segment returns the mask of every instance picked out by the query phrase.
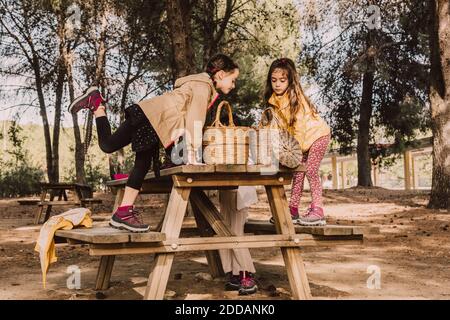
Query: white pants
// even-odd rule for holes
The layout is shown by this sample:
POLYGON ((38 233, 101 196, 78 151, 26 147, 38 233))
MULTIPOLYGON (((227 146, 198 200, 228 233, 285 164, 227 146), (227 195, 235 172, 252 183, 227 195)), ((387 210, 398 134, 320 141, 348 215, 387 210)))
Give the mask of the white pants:
MULTIPOLYGON (((220 190, 219 195, 220 211, 225 223, 235 235, 240 236, 244 234, 244 226, 246 222, 248 211, 247 207, 237 211, 237 190, 220 190)), ((239 275, 239 271, 247 271, 255 274, 255 270, 253 262, 250 254, 249 249, 221 249, 219 252, 221 259, 223 268, 225 273, 231 272, 235 275, 239 275)))

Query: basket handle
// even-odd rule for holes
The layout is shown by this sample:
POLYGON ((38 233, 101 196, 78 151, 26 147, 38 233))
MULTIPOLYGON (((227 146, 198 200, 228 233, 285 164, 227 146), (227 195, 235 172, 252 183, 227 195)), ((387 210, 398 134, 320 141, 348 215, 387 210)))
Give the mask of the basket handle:
POLYGON ((224 127, 226 126, 222 124, 220 120, 221 111, 223 106, 224 106, 227 108, 229 120, 229 127, 233 127, 235 126, 232 114, 232 110, 231 106, 228 101, 222 101, 219 105, 217 109, 216 116, 215 120, 211 126, 214 127, 224 127))
POLYGON ((272 118, 270 122, 266 125, 264 126, 262 123, 262 119, 260 122, 258 128, 262 128, 269 127, 273 120, 274 122, 274 119, 277 123, 278 127, 280 127, 284 129, 287 129, 288 128, 288 124, 283 114, 278 110, 272 107, 269 107, 262 111, 263 116, 266 112, 270 112, 272 114, 272 118))

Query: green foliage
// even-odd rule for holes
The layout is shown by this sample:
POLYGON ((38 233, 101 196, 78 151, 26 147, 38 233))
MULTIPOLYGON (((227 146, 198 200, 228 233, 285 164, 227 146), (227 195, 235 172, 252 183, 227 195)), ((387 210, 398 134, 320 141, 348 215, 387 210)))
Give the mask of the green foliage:
MULTIPOLYGON (((318 103, 326 107, 326 115, 333 129, 333 138, 338 142, 341 152, 348 153, 354 150, 357 138, 364 79, 373 74, 374 80, 371 92, 371 99, 370 143, 392 143, 394 152, 401 152, 408 143, 415 139, 419 132, 425 133, 429 127, 429 89, 428 76, 429 72, 428 49, 426 35, 427 8, 423 1, 413 0, 404 0, 401 6, 396 6, 391 1, 379 0, 370 3, 379 7, 381 14, 381 25, 378 29, 368 28, 368 5, 364 2, 356 3, 346 0, 339 0, 334 7, 326 1, 319 1, 324 7, 314 13, 314 23, 305 27, 309 30, 309 36, 305 38, 300 58, 306 66, 307 75, 317 83, 320 88, 318 103), (325 30, 333 29, 333 34, 326 34, 325 30)), ((396 156, 387 154, 380 148, 372 148, 371 159, 376 162, 385 157, 396 156)), ((386 158, 386 164, 392 161, 386 158)), ((319 3, 316 8, 321 8, 319 3)))
POLYGON ((300 36, 298 27, 299 19, 296 6, 292 0, 274 0, 260 1, 250 0, 226 1, 214 1, 214 8, 205 7, 204 3, 209 1, 199 1, 197 6, 193 7, 193 46, 196 53, 196 61, 197 69, 201 70, 205 61, 209 58, 208 49, 212 50, 211 55, 219 51, 229 55, 237 62, 240 70, 240 75, 237 81, 235 89, 228 95, 222 98, 230 102, 236 115, 243 120, 243 125, 252 125, 258 120, 266 76, 271 62, 276 58, 285 56, 293 58, 298 54, 300 36), (226 17, 227 8, 232 11, 221 39, 217 38, 218 33, 226 17))
MULTIPOLYGON (((105 173, 104 165, 103 167, 100 163, 95 163, 88 157, 85 162, 85 168, 86 182, 89 186, 93 188, 94 191, 100 191, 105 189, 105 183, 110 180, 109 175, 105 173)), ((65 176, 64 177, 64 181, 76 181, 76 175, 74 167, 70 167, 65 176)))
POLYGON ((6 151, 6 154, 10 156, 4 159, 0 159, 0 197, 6 197, 25 196, 40 193, 39 184, 44 178, 44 172, 39 168, 29 163, 28 152, 23 148, 24 140, 21 134, 22 130, 14 120, 8 129, 8 137, 13 146, 6 151))
POLYGON ((40 192, 39 184, 44 178, 44 172, 40 169, 23 162, 18 166, 9 166, 4 164, 0 164, 0 197, 12 197, 34 195, 40 192))

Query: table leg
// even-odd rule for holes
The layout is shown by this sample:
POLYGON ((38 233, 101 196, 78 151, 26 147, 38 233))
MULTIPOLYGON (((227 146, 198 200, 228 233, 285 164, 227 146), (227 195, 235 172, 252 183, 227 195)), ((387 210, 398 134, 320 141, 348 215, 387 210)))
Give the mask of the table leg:
MULTIPOLYGON (((36 225, 39 224, 44 208, 44 206, 42 205, 38 205, 38 206, 35 218, 35 223, 36 225)), ((42 189, 40 200, 40 204, 42 204, 45 200, 47 191, 46 189, 42 189)))
POLYGON ((102 256, 100 262, 97 275, 96 282, 95 290, 101 291, 102 290, 107 290, 109 287, 110 280, 114 263, 115 259, 114 255, 110 256, 102 256))
MULTIPOLYGON (((210 271, 211 276, 214 278, 220 277, 225 275, 218 250, 210 251, 208 249, 205 253, 210 271)), ((191 205, 196 222, 199 232, 202 237, 208 237, 216 235, 214 231, 211 227, 202 214, 199 208, 195 204, 191 198, 191 205)))
MULTIPOLYGON (((285 264, 293 298, 297 300, 302 300, 311 299, 311 294, 304 263, 301 257, 299 248, 281 248, 282 253, 285 264)), ((277 233, 282 234, 295 234, 295 229, 291 219, 286 196, 283 186, 266 186, 266 190, 272 214, 274 218, 277 233)))
MULTIPOLYGON (((161 231, 165 216, 164 215, 158 223, 155 229, 155 232, 161 232, 161 231)), ((167 209, 169 203, 170 195, 171 194, 169 194, 165 195, 166 199, 164 201, 163 212, 165 213, 167 209)))
MULTIPOLYGON (((192 188, 179 188, 173 187, 165 214, 164 221, 160 232, 165 233, 167 239, 177 239, 180 233, 190 194, 192 188)), ((155 265, 149 277, 144 299, 147 300, 161 300, 163 299, 169 277, 175 254, 172 253, 155 254, 155 265)))
POLYGON ((221 215, 215 206, 204 192, 197 189, 193 189, 191 197, 191 203, 197 207, 204 218, 215 232, 220 236, 232 236, 234 235, 226 224, 225 224, 221 215))
POLYGON ((112 212, 114 214, 120 205, 122 201, 124 196, 125 188, 123 187, 121 188, 119 188, 116 195, 115 200, 114 206, 112 212))
MULTIPOLYGON (((52 207, 52 205, 47 205, 46 214, 44 220, 44 224, 50 217, 52 207)), ((54 191, 50 191, 50 201, 53 201, 55 197, 55 193, 54 191)))

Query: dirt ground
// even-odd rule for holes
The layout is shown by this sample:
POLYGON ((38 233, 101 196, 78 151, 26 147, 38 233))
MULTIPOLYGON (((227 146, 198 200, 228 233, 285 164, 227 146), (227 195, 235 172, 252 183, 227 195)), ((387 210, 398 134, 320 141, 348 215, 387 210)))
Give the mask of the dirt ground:
MULTIPOLYGON (((392 191, 379 188, 363 189, 354 188, 341 191, 325 190, 324 195, 326 212, 329 223, 380 227, 380 233, 367 236, 363 245, 354 245, 326 247, 308 247, 302 251, 314 299, 450 299, 450 215, 448 211, 430 210, 425 208, 429 194, 422 191, 392 191), (371 273, 370 268, 380 269, 380 289, 366 285, 371 273)), ((35 206, 19 206, 16 199, 5 199, 0 201, 0 299, 142 299, 153 256, 137 256, 117 257, 113 272, 110 289, 98 294, 93 290, 99 257, 89 257, 87 248, 61 244, 57 245, 58 262, 50 267, 47 280, 47 288, 43 289, 39 260, 33 247, 40 228, 33 225, 35 206), (67 289, 68 270, 71 265, 79 266, 81 273, 81 290, 67 289)), ((203 253, 181 253, 176 255, 166 294, 167 299, 290 299, 289 285, 279 249, 252 250, 260 289, 255 296, 239 297, 236 292, 225 292, 223 288, 225 283, 224 279, 205 280, 199 274, 209 272, 203 253)), ((144 218, 154 223, 161 214, 163 199, 156 196, 141 196, 137 205, 144 211, 144 218)), ((267 199, 263 191, 259 190, 260 202, 250 209, 250 218, 266 220, 270 217, 267 199)), ((98 194, 105 202, 95 209, 96 217, 107 218, 113 202, 112 195, 98 194)), ((305 207, 310 196, 308 192, 302 201, 305 207)))

